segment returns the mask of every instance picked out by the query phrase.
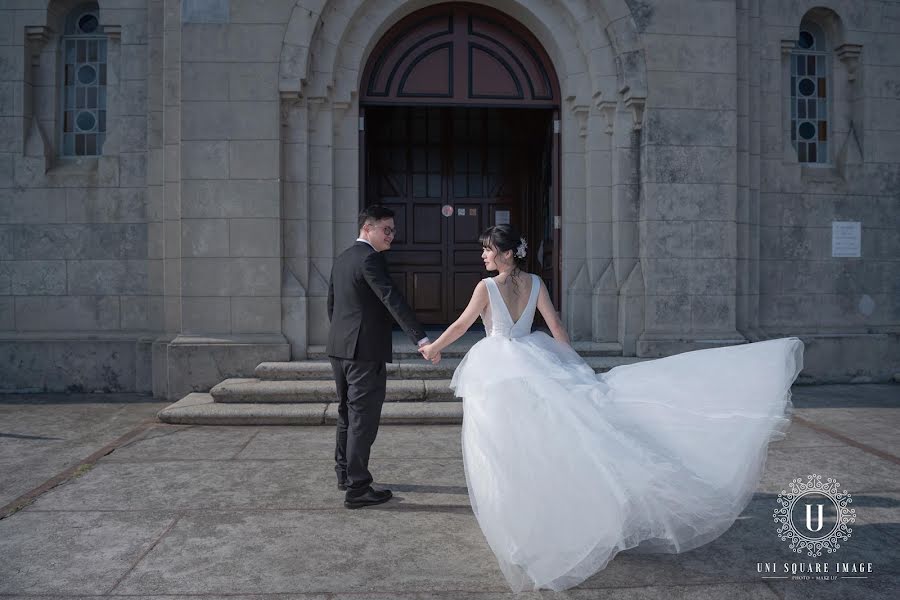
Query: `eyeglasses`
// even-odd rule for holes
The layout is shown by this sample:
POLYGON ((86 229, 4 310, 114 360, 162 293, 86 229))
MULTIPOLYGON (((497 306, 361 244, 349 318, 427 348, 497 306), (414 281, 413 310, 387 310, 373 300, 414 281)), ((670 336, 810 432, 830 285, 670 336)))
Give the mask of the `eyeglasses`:
MULTIPOLYGON (((388 226, 381 226, 383 227, 378 227, 378 229, 382 229, 385 235, 389 236, 393 236, 396 232, 396 229, 392 227, 388 226)), ((369 226, 375 228, 374 224, 369 226)))

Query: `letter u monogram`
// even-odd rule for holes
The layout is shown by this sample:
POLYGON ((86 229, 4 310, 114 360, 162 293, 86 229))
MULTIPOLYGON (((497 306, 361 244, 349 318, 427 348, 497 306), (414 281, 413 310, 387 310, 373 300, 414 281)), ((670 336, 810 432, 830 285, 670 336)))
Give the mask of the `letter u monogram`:
POLYGON ((817 532, 822 529, 823 521, 823 504, 817 504, 818 508, 818 524, 817 528, 813 529, 811 521, 811 505, 807 504, 806 507, 806 526, 809 531, 813 532, 817 532))

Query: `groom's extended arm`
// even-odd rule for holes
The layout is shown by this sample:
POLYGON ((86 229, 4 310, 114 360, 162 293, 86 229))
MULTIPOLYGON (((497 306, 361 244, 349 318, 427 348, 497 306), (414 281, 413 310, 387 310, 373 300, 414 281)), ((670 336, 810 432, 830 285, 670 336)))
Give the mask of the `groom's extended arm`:
POLYGON ((410 338, 415 345, 426 336, 424 329, 417 320, 413 311, 409 306, 389 276, 385 259, 379 252, 372 252, 364 259, 363 274, 370 287, 410 338))

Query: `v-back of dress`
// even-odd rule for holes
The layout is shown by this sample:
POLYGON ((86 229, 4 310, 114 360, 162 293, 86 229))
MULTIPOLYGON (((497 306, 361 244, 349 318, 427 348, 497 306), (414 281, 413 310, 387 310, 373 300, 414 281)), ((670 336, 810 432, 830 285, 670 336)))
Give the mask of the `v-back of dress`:
POLYGON ((488 337, 496 335, 504 336, 508 338, 516 338, 526 336, 531 332, 540 286, 540 281, 537 275, 529 274, 531 282, 531 290, 526 306, 518 320, 514 320, 494 278, 485 278, 489 299, 489 303, 482 315, 482 320, 485 326, 485 332, 488 337))

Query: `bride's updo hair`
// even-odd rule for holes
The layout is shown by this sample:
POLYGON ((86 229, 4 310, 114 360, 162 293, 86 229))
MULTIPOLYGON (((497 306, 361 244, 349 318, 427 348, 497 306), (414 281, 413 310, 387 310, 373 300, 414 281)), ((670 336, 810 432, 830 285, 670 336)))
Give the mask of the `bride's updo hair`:
POLYGON ((512 250, 512 257, 515 262, 515 266, 520 270, 524 270, 526 263, 525 256, 521 257, 517 256, 517 251, 522 241, 522 237, 515 227, 509 224, 500 224, 488 228, 479 236, 479 241, 483 247, 491 247, 496 249, 500 252, 504 252, 508 250, 512 250))

